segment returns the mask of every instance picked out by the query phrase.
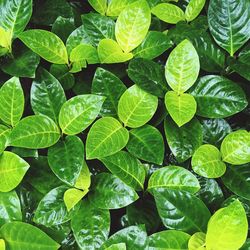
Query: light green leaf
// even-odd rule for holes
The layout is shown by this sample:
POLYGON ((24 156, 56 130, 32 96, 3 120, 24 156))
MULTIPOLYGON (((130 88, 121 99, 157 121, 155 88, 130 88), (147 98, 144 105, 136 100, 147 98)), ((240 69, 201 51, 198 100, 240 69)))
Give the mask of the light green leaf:
POLYGON ((0 154, 4 151, 8 144, 8 140, 11 130, 11 129, 4 125, 1 125, 0 123, 0 154))
POLYGON ((83 191, 75 188, 71 188, 65 191, 67 192, 64 193, 64 197, 63 197, 65 205, 66 205, 68 211, 69 211, 84 197, 89 191, 88 189, 83 191))
MULTIPOLYGON (((6 248, 5 241, 2 239, 0 239, 0 250, 5 250, 6 248)), ((126 250, 126 248, 124 249, 126 250)))
POLYGON ((151 16, 150 9, 146 0, 139 0, 128 6, 122 11, 118 17, 115 28, 115 32, 116 40, 123 50, 123 51, 127 53, 131 51, 137 47, 142 42, 146 35, 148 31, 151 21, 151 16))
POLYGON ((212 249, 225 250, 223 249, 232 250, 239 249, 244 243, 247 237, 248 231, 248 224, 246 214, 244 209, 240 201, 236 200, 235 201, 228 206, 229 207, 222 208, 215 212, 209 221, 208 226, 206 238, 206 246, 207 250, 214 250, 212 249))
POLYGON ((129 133, 126 128, 123 127, 119 121, 114 118, 109 117, 105 117, 96 121, 91 128, 88 134, 86 142, 86 155, 87 159, 102 158, 116 153, 126 146, 129 138, 129 133))
POLYGON ((33 51, 49 62, 57 64, 68 64, 68 57, 66 48, 64 44, 60 38, 58 36, 51 32, 44 30, 36 29, 32 29, 34 30, 29 30, 22 33, 18 36, 21 41, 28 47, 33 51))
POLYGON ((98 12, 103 15, 105 15, 107 8, 107 0, 88 0, 89 4, 98 12))
POLYGON ((196 112, 197 105, 195 100, 193 96, 189 94, 179 94, 179 96, 176 92, 172 91, 168 91, 165 96, 165 102, 166 108, 172 118, 176 123, 179 127, 180 127, 190 121, 194 116, 196 112))
POLYGON ((18 78, 17 77, 13 77, 6 82, 4 84, 1 88, 0 91, 0 119, 13 127, 18 123, 22 116, 24 109, 24 95, 22 87, 18 78))
POLYGON ((181 21, 185 20, 185 15, 181 8, 173 4, 167 3, 161 3, 152 8, 151 12, 157 17, 161 20, 168 23, 173 24, 175 24, 181 21))
POLYGON ((206 236, 205 234, 201 232, 196 232, 198 233, 193 234, 189 240, 188 245, 188 250, 206 250, 205 243, 206 236))
POLYGON ((107 12, 107 16, 117 17, 126 6, 131 2, 133 2, 133 0, 110 0, 108 5, 107 12))
POLYGON ((46 148, 51 146, 55 144, 59 140, 60 136, 60 131, 58 127, 54 121, 48 117, 43 115, 34 115, 23 118, 12 131, 10 135, 10 145, 13 146, 33 149, 46 148))
POLYGON ((30 167, 28 163, 21 158, 15 154, 7 151, 5 151, 1 154, 0 159, 0 173, 2 180, 0 184, 0 192, 8 192, 17 187, 22 180, 25 174, 29 168, 30 167))
POLYGON ((104 39, 100 41, 100 42, 97 49, 98 51, 98 55, 101 63, 105 63, 109 64, 114 63, 118 63, 125 62, 133 58, 133 54, 124 52, 122 50, 117 42, 111 39, 104 39))
POLYGON ((158 104, 158 98, 155 96, 146 92, 140 88, 136 85, 133 85, 124 92, 119 101, 118 106, 118 115, 120 119, 124 124, 124 125, 132 128, 136 128, 142 126, 148 122, 152 117, 156 111, 158 104))
POLYGON ((75 186, 77 189, 88 190, 91 184, 91 178, 89 169, 85 161, 84 160, 83 164, 80 174, 77 179, 75 185, 75 186))
POLYGON ((185 11, 185 17, 188 22, 189 22, 193 20, 199 15, 205 4, 206 0, 191 0, 188 4, 185 11))
POLYGON ((103 103, 106 98, 101 96, 95 95, 87 94, 85 95, 79 95, 72 98, 65 103, 62 107, 60 111, 59 118, 59 124, 64 134, 73 135, 80 133, 84 130, 95 120, 99 113, 101 109, 103 103))
POLYGON ((11 51, 11 44, 12 40, 11 42, 12 37, 10 36, 12 36, 11 31, 7 30, 6 30, 0 26, 0 49, 1 47, 6 49, 6 53, 7 51, 11 51))
POLYGON ((166 64, 165 73, 166 79, 170 87, 179 94, 184 92, 188 90, 195 82, 198 76, 200 68, 199 57, 194 47, 190 41, 185 40, 178 44, 177 46, 170 54, 167 60, 166 64))
POLYGON ((126 244, 124 243, 116 243, 118 244, 113 244, 110 246, 104 249, 107 250, 126 250, 127 248, 126 249, 126 244))

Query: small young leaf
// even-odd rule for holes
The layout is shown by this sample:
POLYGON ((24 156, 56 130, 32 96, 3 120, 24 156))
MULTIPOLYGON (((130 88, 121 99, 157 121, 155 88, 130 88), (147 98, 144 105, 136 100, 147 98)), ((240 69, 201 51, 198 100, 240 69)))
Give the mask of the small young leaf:
POLYGON ((193 20, 199 15, 205 4, 206 0, 191 0, 187 6, 186 10, 185 11, 185 17, 188 22, 192 21, 193 20))
POLYGON ((119 15, 124 8, 131 2, 132 4, 133 0, 110 0, 108 5, 107 12, 107 16, 115 17, 119 16, 119 15))
POLYGON ((70 211, 83 197, 87 194, 89 190, 85 190, 83 191, 73 188, 71 188, 65 191, 63 199, 64 199, 64 202, 67 208, 67 211, 70 211))
POLYGON ((88 0, 88 1, 93 8, 98 12, 103 15, 105 15, 107 8, 107 0, 88 0))
POLYGON ((85 161, 84 160, 83 165, 81 171, 77 179, 75 184, 75 188, 84 190, 88 190, 91 184, 91 175, 88 167, 85 161))

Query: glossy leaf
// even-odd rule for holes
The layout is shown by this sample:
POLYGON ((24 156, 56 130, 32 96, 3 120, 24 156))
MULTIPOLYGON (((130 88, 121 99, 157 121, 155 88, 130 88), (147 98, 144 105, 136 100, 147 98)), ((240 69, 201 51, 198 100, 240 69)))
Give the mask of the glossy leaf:
POLYGON ((88 190, 84 190, 84 191, 73 188, 71 188, 65 191, 63 199, 68 211, 70 211, 88 192, 88 190))
POLYGON ((127 248, 126 249, 126 244, 124 243, 116 243, 118 244, 114 244, 112 245, 107 248, 104 249, 106 250, 126 250, 127 248))
POLYGON ((188 249, 191 250, 203 250, 207 249, 205 247, 205 240, 206 236, 205 234, 201 232, 196 232, 198 233, 193 234, 189 240, 188 245, 188 249))
POLYGON ((76 181, 75 186, 76 188, 84 190, 88 190, 91 184, 91 174, 87 165, 85 161, 84 160, 83 165, 81 171, 76 181))
POLYGON ((107 0, 88 0, 88 1, 93 8, 98 12, 103 15, 106 13, 107 5, 107 0))
POLYGON ((106 15, 114 17, 119 16, 119 15, 124 8, 131 2, 133 2, 133 0, 110 0, 108 6, 106 15))
POLYGON ((8 144, 8 140, 11 130, 11 129, 4 125, 1 125, 0 123, 0 153, 2 153, 4 151, 8 144))
POLYGON ((206 0, 191 0, 187 6, 186 10, 185 11, 185 17, 188 22, 192 21, 193 20, 199 15, 205 4, 206 0))

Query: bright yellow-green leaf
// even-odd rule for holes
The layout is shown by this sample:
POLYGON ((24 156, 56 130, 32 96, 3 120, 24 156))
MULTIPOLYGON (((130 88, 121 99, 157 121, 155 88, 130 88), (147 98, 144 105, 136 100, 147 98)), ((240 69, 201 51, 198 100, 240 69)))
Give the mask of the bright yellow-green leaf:
POLYGON ((88 0, 88 1, 93 8, 99 13, 103 15, 105 15, 107 8, 107 0, 88 0))
POLYGON ((194 234, 193 234, 189 240, 188 245, 188 250, 206 250, 205 244, 205 240, 206 236, 203 232, 198 232, 194 234))
POLYGON ((90 172, 88 167, 85 161, 84 160, 83 166, 81 170, 80 174, 77 180, 76 179, 75 187, 79 189, 85 190, 89 189, 90 185, 91 185, 91 181, 90 172))
POLYGON ((129 3, 130 2, 134 1, 132 0, 133 1, 129 0, 110 0, 109 3, 107 11, 107 16, 114 16, 114 17, 118 16, 121 12, 129 3))
POLYGON ((0 250, 5 250, 6 249, 5 246, 5 241, 2 239, 0 239, 0 250))
POLYGON ((68 211, 70 211, 84 196, 90 191, 87 189, 82 191, 75 188, 69 188, 64 194, 64 201, 68 211))
POLYGON ((193 20, 199 15, 205 4, 206 0, 190 0, 188 4, 185 11, 185 17, 188 22, 192 21, 193 20))
POLYGON ((3 29, 5 28, 0 27, 0 47, 7 48, 9 50, 11 50, 11 41, 12 37, 11 36, 11 32, 7 30, 3 29))

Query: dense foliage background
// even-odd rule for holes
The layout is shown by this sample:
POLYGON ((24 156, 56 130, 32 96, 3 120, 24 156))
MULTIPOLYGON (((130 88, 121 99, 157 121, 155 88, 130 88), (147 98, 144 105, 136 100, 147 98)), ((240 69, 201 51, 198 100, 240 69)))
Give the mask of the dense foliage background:
POLYGON ((106 249, 113 250, 165 250, 172 249, 203 250, 250 250, 250 240, 248 236, 248 221, 250 217, 250 115, 249 105, 250 87, 250 0, 78 0, 0 0, 0 175, 0 250, 106 249))

